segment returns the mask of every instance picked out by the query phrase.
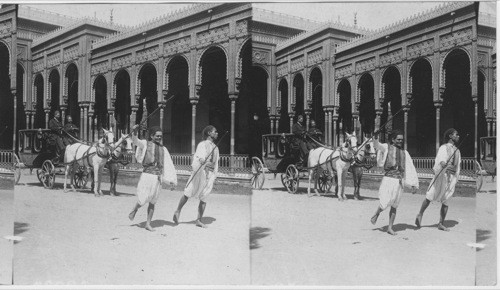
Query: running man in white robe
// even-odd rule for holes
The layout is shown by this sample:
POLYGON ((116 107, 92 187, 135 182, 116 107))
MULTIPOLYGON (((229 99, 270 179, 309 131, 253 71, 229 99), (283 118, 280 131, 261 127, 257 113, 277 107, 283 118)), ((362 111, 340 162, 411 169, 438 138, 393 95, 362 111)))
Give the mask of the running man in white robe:
POLYGON ((457 147, 457 143, 460 137, 457 130, 450 128, 444 134, 443 139, 445 143, 441 145, 438 151, 433 169, 435 175, 433 181, 431 181, 432 186, 428 190, 425 198, 422 204, 420 211, 417 216, 415 222, 417 229, 421 227, 422 218, 424 213, 431 201, 436 201, 442 204, 440 212, 440 220, 438 224, 438 230, 449 231, 449 229, 443 225, 448 209, 448 200, 453 196, 460 172, 461 156, 460 152, 457 147))
POLYGON ((375 224, 380 213, 388 207, 391 207, 389 215, 389 223, 387 232, 392 235, 396 235, 393 226, 396 215, 396 211, 399 204, 404 187, 411 187, 414 194, 417 191, 419 184, 416 170, 413 164, 412 158, 406 150, 402 149, 404 134, 399 130, 394 130, 391 134, 391 144, 379 143, 377 135, 374 139, 374 146, 377 151, 377 166, 384 168, 385 174, 382 179, 379 191, 379 205, 375 213, 371 219, 372 224, 375 224))
POLYGON ((151 224, 156 202, 157 202, 162 183, 170 184, 174 186, 177 184, 177 175, 169 151, 162 144, 163 136, 161 128, 158 126, 153 127, 149 130, 151 141, 138 139, 137 132, 138 125, 134 125, 131 138, 133 143, 137 148, 135 156, 138 163, 142 163, 143 168, 137 188, 137 196, 138 200, 129 215, 129 220, 133 220, 139 208, 148 203, 147 219, 145 228, 150 231, 155 231, 151 224))
POLYGON ((183 195, 180 200, 178 207, 173 216, 173 221, 178 224, 181 210, 189 198, 193 197, 199 199, 198 214, 196 221, 196 226, 204 228, 208 227, 200 221, 206 208, 206 201, 212 190, 218 171, 219 150, 214 142, 218 138, 218 133, 215 127, 210 125, 205 127, 202 134, 204 140, 199 143, 193 157, 192 166, 193 172, 188 180, 188 184, 185 189, 183 195))

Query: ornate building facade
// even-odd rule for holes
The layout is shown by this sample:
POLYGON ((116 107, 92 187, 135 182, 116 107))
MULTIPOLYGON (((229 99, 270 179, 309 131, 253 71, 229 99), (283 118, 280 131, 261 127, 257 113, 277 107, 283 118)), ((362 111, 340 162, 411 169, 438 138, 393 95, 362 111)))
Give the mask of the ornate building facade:
POLYGON ((464 134, 471 134, 465 145, 465 156, 475 156, 480 136, 496 135, 496 30, 494 20, 478 12, 478 2, 455 2, 446 4, 376 31, 335 23, 323 23, 258 9, 249 3, 203 4, 194 5, 136 27, 125 27, 88 18, 76 19, 16 5, 3 5, 0 11, 0 83, 11 84, 0 88, 2 107, 0 117, 9 127, 6 132, 15 139, 4 142, 3 147, 16 144, 14 133, 18 128, 45 128, 55 109, 71 117, 80 128, 82 140, 94 140, 102 127, 125 131, 152 113, 149 124, 163 127, 166 144, 173 153, 191 153, 200 139, 201 131, 207 124, 214 124, 221 133, 228 132, 228 137, 220 143, 221 154, 249 154, 252 116, 257 113, 265 125, 262 133, 278 133, 289 132, 295 117, 303 113, 307 120, 313 119, 325 133, 325 143, 334 146, 340 144, 344 132, 349 131, 368 136, 389 120, 391 127, 405 130, 407 149, 416 156, 434 156, 444 129, 453 126, 464 134))

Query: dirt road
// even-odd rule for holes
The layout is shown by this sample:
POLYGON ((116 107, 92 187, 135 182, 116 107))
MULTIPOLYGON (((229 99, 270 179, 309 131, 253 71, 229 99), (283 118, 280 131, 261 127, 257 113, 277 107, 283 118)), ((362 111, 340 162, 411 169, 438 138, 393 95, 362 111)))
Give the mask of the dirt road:
MULTIPOLYGON (((424 285, 471 286, 475 284, 475 249, 466 244, 476 242, 475 219, 475 199, 470 197, 458 197, 451 200, 446 223, 451 232, 438 231, 436 224, 439 219, 440 204, 431 204, 424 215, 422 228, 417 231, 414 221, 424 197, 418 194, 404 193, 397 214, 395 226, 398 236, 391 236, 385 232, 388 222, 388 210, 381 214, 375 227, 369 222, 378 205, 377 190, 362 190, 361 195, 367 197, 361 201, 350 199, 344 202, 327 196, 308 198, 303 187, 300 194, 293 195, 284 191, 280 181, 268 175, 271 180, 266 180, 266 190, 254 191, 252 198, 251 253, 252 263, 252 283, 268 285, 313 285, 420 286, 424 285)), ((351 199, 353 188, 346 187, 346 192, 351 199)))
MULTIPOLYGON (((35 176, 25 173, 21 178, 24 185, 16 186, 15 211, 15 233, 25 239, 14 244, 14 284, 113 284, 117 285, 148 284, 250 284, 249 226, 250 214, 250 195, 213 194, 208 201, 203 221, 210 226, 206 229, 196 227, 193 222, 197 215, 198 200, 189 200, 183 210, 178 227, 173 224, 172 217, 182 193, 178 190, 163 189, 157 205, 152 224, 157 230, 150 233, 143 228, 146 217, 146 207, 140 208, 133 222, 128 221, 128 214, 136 201, 134 187, 118 185, 116 190, 122 194, 116 198, 108 195, 98 198, 89 192, 63 192, 61 183, 56 183, 56 188, 51 190, 42 188, 35 176)), ((110 184, 104 183, 105 195, 110 184)))

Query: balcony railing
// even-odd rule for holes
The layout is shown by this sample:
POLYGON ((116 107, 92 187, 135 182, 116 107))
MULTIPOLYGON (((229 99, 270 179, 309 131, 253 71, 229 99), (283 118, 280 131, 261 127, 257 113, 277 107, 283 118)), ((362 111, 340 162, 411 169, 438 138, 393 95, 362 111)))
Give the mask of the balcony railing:
POLYGON ((13 151, 11 150, 0 150, 0 168, 3 169, 10 171, 14 169, 15 157, 14 159, 13 151))

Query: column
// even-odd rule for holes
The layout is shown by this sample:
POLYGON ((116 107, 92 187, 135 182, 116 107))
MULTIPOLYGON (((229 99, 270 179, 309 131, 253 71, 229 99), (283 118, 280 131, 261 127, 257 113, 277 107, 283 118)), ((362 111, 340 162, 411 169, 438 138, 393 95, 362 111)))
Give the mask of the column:
POLYGON ((82 102, 80 102, 80 123, 79 121, 80 127, 80 138, 84 139, 84 108, 83 108, 84 106, 82 102))
POLYGON ((88 113, 88 104, 85 104, 83 109, 84 121, 83 132, 84 140, 88 140, 88 121, 89 118, 88 113))
POLYGON ((290 124, 290 133, 292 133, 293 122, 294 112, 290 112, 289 114, 290 124))
POLYGON ((195 133, 196 127, 196 106, 198 102, 198 100, 196 99, 191 99, 192 109, 192 119, 191 138, 191 153, 194 154, 196 149, 196 142, 195 137, 196 131, 195 133))
POLYGON ((330 144, 334 147, 338 146, 337 137, 338 133, 335 129, 338 118, 338 116, 337 115, 333 115, 333 111, 329 111, 329 120, 331 120, 330 124, 331 130, 329 131, 333 133, 331 135, 330 137, 329 144, 330 144))
POLYGON ((381 116, 383 111, 381 110, 383 109, 376 109, 376 113, 375 126, 375 131, 379 131, 380 129, 381 116))
POLYGON ((472 100, 473 98, 475 112, 474 125, 474 149, 475 157, 479 156, 478 147, 478 141, 477 143, 478 135, 478 99, 477 95, 472 95, 472 100))
POLYGON ((166 106, 164 101, 160 101, 159 103, 158 101, 158 105, 160 108, 160 127, 163 132, 163 128, 164 112, 165 106, 166 106))
POLYGON ((48 125, 49 119, 50 108, 46 108, 45 111, 45 121, 46 125, 45 128, 48 129, 48 125))
POLYGON ((440 108, 442 105, 442 101, 440 100, 436 100, 438 101, 434 101, 434 103, 436 110, 436 139, 435 141, 436 155, 438 151, 440 146, 440 108))
POLYGON ((26 129, 29 129, 33 127, 30 127, 30 117, 31 113, 30 111, 26 111, 26 129))
POLYGON ((407 134, 408 116, 408 112, 410 108, 406 106, 403 108, 404 114, 404 148, 406 149, 408 148, 407 141, 407 134))
POLYGON ((138 106, 136 105, 132 106, 131 107, 131 114, 130 127, 132 127, 136 125, 136 120, 138 108, 138 106))
POLYGON ((270 115, 270 133, 273 134, 274 132, 274 127, 276 118, 273 114, 271 117, 270 115))
POLYGON ((231 128, 230 147, 230 154, 233 155, 234 155, 235 135, 235 118, 236 104, 235 104, 238 97, 238 95, 237 93, 233 93, 229 95, 229 96, 231 103, 231 128))
POLYGON ((330 128, 329 124, 330 125, 329 119, 328 108, 324 107, 323 111, 324 111, 325 116, 324 121, 324 130, 325 128, 324 136, 324 140, 325 144, 329 144, 329 140, 331 133, 330 128))

